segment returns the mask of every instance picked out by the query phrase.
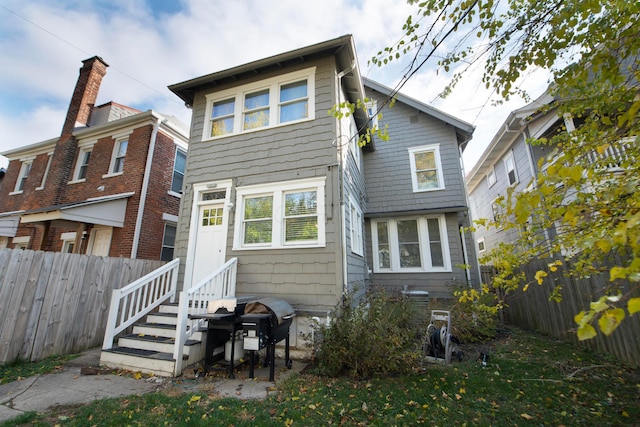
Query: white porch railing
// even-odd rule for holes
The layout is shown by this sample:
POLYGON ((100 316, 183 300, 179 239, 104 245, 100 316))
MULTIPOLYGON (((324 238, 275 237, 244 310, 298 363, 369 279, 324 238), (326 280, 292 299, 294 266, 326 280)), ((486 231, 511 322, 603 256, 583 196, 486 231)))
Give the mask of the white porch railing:
POLYGON ((182 372, 184 344, 205 322, 201 319, 193 319, 189 318, 189 314, 206 314, 209 301, 232 296, 235 296, 237 265, 237 258, 232 258, 223 265, 194 286, 187 290, 180 292, 176 336, 173 357, 175 361, 175 366, 174 375, 178 377, 182 372))
POLYGON ((112 348, 116 336, 130 326, 167 300, 175 301, 178 277, 179 259, 176 258, 158 269, 122 288, 113 290, 105 335, 102 349, 107 350, 112 348))

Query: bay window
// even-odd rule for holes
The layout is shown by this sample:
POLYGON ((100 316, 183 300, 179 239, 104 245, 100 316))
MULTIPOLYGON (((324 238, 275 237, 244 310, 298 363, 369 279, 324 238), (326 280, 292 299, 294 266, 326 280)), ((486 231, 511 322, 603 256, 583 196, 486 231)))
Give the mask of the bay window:
POLYGON ((395 219, 385 219, 373 220, 371 225, 374 263, 374 272, 412 272, 451 271, 451 263, 449 255, 446 227, 445 215, 395 219))

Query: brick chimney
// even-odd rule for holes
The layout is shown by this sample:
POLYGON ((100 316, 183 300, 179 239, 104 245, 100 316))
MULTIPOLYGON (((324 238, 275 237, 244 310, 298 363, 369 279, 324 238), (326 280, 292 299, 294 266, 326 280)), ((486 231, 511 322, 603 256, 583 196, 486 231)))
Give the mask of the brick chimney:
POLYGON ((87 124, 90 117, 92 107, 95 105, 102 79, 105 76, 108 65, 102 58, 95 56, 83 61, 83 66, 80 70, 78 80, 70 103, 65 121, 62 130, 62 135, 72 134, 74 128, 78 126, 83 126, 87 124))

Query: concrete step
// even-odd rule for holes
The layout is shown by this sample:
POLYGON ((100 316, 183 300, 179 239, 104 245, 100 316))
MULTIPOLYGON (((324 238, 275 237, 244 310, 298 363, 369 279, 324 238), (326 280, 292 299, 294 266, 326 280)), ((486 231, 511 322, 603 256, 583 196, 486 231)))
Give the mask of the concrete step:
POLYGON ((173 313, 155 312, 156 313, 151 313, 146 316, 146 322, 151 323, 166 324, 177 325, 177 314, 173 313))
MULTIPOLYGON (((173 353, 175 342, 173 338, 158 336, 129 334, 118 338, 118 347, 126 347, 138 349, 169 353, 173 353)), ((190 339, 184 345, 184 353, 188 355, 192 351, 199 351, 199 347, 202 346, 202 341, 190 339)))
POLYGON ((108 350, 103 350, 101 353, 100 364, 108 367, 133 371, 137 371, 149 374, 166 377, 172 377, 175 365, 172 353, 167 353, 148 350, 135 349, 124 347, 115 347, 108 350))
MULTIPOLYGON (((175 339, 176 327, 175 325, 166 324, 150 323, 145 323, 135 324, 133 327, 132 334, 137 335, 143 335, 163 337, 175 339)), ((190 339, 198 341, 203 341, 206 335, 206 328, 203 328, 194 332, 190 339)))

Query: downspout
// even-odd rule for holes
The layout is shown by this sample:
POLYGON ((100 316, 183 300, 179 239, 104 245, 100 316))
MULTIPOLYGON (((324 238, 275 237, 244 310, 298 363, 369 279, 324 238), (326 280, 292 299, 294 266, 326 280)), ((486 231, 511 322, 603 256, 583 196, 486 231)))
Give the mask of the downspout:
POLYGON ((144 174, 140 197, 139 205, 134 232, 131 254, 131 258, 135 259, 137 255, 138 245, 141 232, 143 218, 150 177, 150 173, 153 161, 153 156, 156 144, 157 134, 160 124, 166 120, 162 120, 158 117, 156 121, 151 135, 150 142, 144 174))
MULTIPOLYGON (((342 133, 341 118, 338 121, 338 130, 337 141, 339 160, 338 174, 339 190, 339 200, 341 212, 341 241, 342 260, 343 290, 343 299, 349 290, 348 285, 347 251, 346 244, 346 209, 344 197, 343 168, 344 170, 342 147, 342 133)), ((337 91, 338 105, 341 103, 342 79, 345 75, 353 71, 356 65, 355 61, 352 61, 350 67, 337 74, 338 86, 337 91)))
MULTIPOLYGON (((462 179, 464 190, 465 199, 467 207, 467 213, 469 220, 469 226, 472 225, 469 194, 466 179, 466 174, 463 157, 463 145, 469 144, 467 140, 465 143, 458 146, 462 173, 462 179)), ((463 227, 460 225, 460 231, 462 243, 463 255, 465 261, 469 261, 463 227)), ((480 283, 482 279, 480 264, 477 253, 474 249, 475 261, 478 277, 478 283, 480 283)), ((471 287, 470 271, 470 267, 466 267, 465 270, 468 285, 471 287)), ((471 232, 471 240, 475 243, 475 238, 473 232, 471 232)))

